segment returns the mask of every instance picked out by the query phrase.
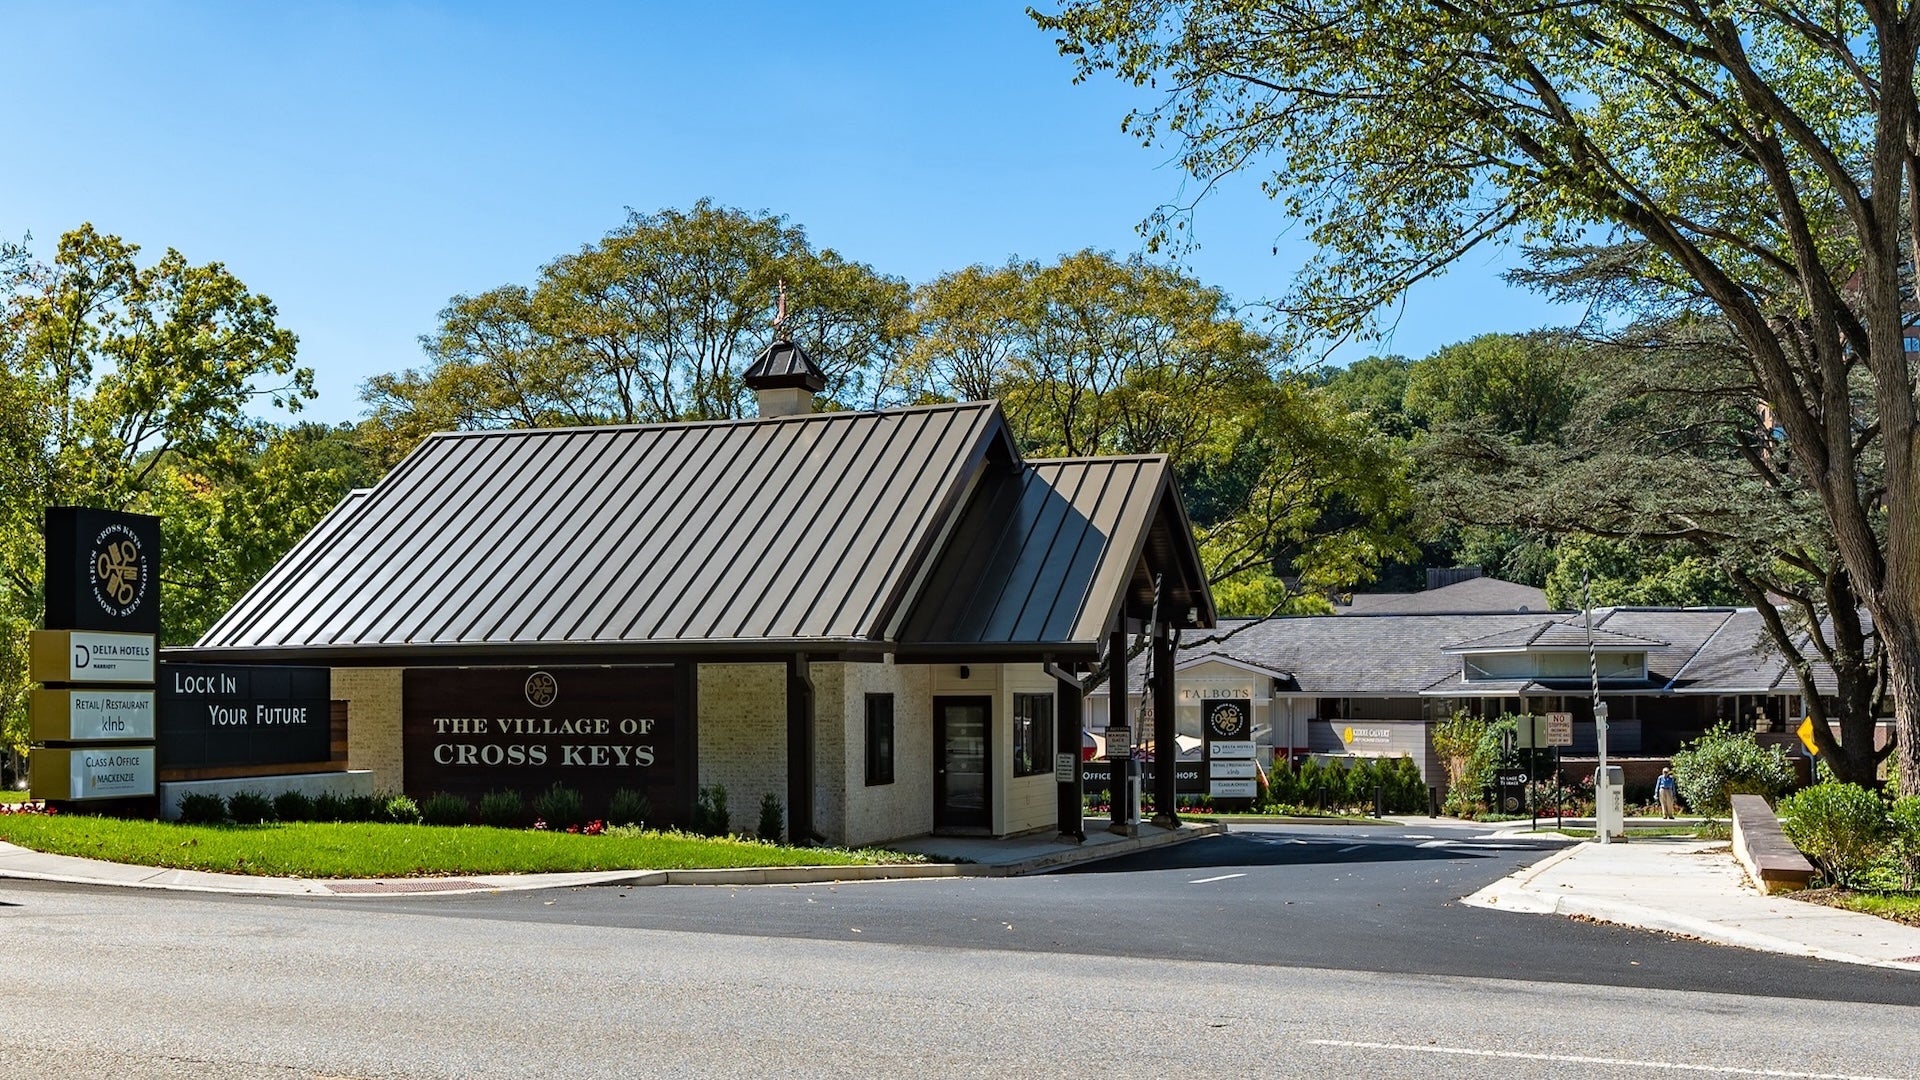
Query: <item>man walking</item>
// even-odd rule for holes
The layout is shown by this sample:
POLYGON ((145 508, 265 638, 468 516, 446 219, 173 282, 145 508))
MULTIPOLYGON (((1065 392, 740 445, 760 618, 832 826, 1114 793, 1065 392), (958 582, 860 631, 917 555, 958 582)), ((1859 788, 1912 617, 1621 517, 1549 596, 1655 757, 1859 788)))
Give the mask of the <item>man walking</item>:
POLYGON ((1655 784, 1656 800, 1665 819, 1674 819, 1678 805, 1677 782, 1670 767, 1663 769, 1655 784))

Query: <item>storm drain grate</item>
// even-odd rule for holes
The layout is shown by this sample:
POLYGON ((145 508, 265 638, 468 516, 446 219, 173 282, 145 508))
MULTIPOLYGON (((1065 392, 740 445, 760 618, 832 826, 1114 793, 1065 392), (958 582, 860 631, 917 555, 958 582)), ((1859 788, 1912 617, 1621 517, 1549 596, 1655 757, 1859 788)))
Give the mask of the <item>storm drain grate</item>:
POLYGON ((1902 958, 1898 958, 1893 962, 1901 963, 1920 964, 1920 955, 1902 958))
POLYGON ((394 893, 423 893, 485 888, 481 883, 471 881, 452 879, 436 879, 432 880, 355 882, 332 883, 328 887, 329 891, 336 893, 367 894, 394 893))

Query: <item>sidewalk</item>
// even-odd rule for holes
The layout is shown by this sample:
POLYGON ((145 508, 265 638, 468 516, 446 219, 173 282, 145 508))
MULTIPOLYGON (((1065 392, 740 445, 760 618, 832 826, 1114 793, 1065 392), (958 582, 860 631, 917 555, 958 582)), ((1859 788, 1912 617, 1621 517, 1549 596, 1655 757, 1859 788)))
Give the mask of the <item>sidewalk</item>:
POLYGON ((74 884, 260 896, 311 896, 450 895, 597 886, 808 884, 852 881, 1022 875, 1220 834, 1222 826, 1185 823, 1177 831, 1142 825, 1136 838, 1090 830, 1085 844, 1075 844, 1049 835, 1000 840, 966 837, 929 837, 893 845, 899 850, 924 854, 939 861, 917 864, 681 870, 622 870, 595 872, 340 880, 269 877, 130 865, 38 852, 0 841, 0 879, 38 880, 74 884))
POLYGON ((1767 897, 1749 884, 1726 843, 1648 838, 1606 845, 1590 842, 1574 844, 1463 899, 1465 903, 1494 910, 1574 916, 1676 934, 1739 947, 1844 962, 1920 971, 1920 929, 1867 915, 1781 897, 1767 897))

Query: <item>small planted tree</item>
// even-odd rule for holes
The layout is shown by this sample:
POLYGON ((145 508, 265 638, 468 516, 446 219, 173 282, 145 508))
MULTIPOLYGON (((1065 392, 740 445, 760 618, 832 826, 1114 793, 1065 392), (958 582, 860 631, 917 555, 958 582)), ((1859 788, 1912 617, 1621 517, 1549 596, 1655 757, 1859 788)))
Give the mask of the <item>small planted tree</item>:
POLYGON ((781 800, 775 794, 767 793, 762 797, 756 834, 760 840, 771 843, 778 843, 782 838, 784 827, 784 809, 781 800))
POLYGON ((699 788, 693 811, 691 824, 693 833, 709 836, 726 836, 731 831, 727 789, 723 785, 715 784, 699 788))
POLYGON ((1432 748, 1446 770, 1450 797, 1463 786, 1473 763, 1473 758, 1487 726, 1483 719, 1463 711, 1457 711, 1450 716, 1436 723, 1432 730, 1432 748))

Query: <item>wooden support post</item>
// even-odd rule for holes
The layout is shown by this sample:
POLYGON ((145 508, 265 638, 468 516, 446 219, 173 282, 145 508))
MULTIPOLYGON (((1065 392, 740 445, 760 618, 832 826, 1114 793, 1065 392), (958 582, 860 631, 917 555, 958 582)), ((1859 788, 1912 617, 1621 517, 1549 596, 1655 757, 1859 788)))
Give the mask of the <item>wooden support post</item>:
POLYGON ((1056 754, 1070 756, 1072 760, 1071 780, 1057 783, 1057 824, 1060 837, 1084 842, 1084 784, 1082 763, 1082 727, 1086 720, 1084 713, 1084 699, 1079 680, 1074 673, 1050 664, 1047 671, 1056 679, 1056 754))
POLYGON ((788 660, 786 686, 787 733, 787 839, 792 844, 809 844, 817 839, 814 829, 814 737, 813 728, 814 704, 809 662, 805 654, 797 654, 788 660))
MULTIPOLYGON (((1123 625, 1112 632, 1109 645, 1109 727, 1130 728, 1128 693, 1128 644, 1126 632, 1123 625)), ((1109 798, 1110 812, 1110 831, 1125 833, 1128 829, 1127 778, 1131 755, 1131 746, 1116 746, 1110 740, 1107 747, 1110 770, 1109 798)))
POLYGON ((1176 692, 1173 668, 1175 652, 1171 625, 1158 621, 1153 627, 1151 653, 1156 778, 1154 790, 1155 808, 1153 823, 1164 828, 1177 828, 1177 769, 1179 758, 1176 717, 1176 692))

